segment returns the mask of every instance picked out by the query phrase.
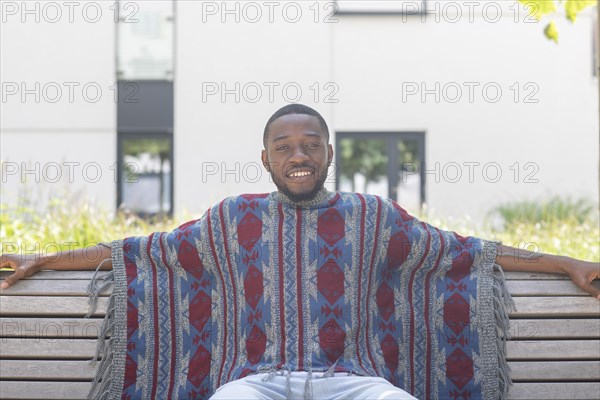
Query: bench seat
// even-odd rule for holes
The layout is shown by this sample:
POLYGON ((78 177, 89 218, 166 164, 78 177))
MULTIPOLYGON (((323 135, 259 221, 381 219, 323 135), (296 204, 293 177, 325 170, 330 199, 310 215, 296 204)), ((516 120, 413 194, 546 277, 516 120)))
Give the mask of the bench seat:
MULTIPOLYGON (((97 365, 89 362, 95 352, 97 334, 104 315, 110 290, 104 293, 100 299, 97 312, 89 319, 82 318, 88 311, 87 285, 93 273, 87 271, 75 272, 42 271, 34 276, 20 282, 8 290, 0 291, 0 399, 75 399, 86 398, 97 365)), ((563 276, 547 274, 506 273, 507 284, 518 311, 510 314, 512 339, 507 343, 507 355, 514 383, 509 394, 509 399, 600 399, 600 302, 584 293, 563 276)), ((0 272, 0 279, 4 279, 8 272, 0 272)))

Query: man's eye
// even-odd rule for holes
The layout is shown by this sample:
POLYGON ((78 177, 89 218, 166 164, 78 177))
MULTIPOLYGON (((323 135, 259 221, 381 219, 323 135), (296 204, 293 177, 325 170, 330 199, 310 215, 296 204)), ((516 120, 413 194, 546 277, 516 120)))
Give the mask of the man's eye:
POLYGON ((308 147, 314 148, 319 147, 319 144, 317 143, 310 143, 309 142, 308 147))
POLYGON ((277 146, 276 149, 278 151, 286 150, 289 147, 287 146, 277 146))

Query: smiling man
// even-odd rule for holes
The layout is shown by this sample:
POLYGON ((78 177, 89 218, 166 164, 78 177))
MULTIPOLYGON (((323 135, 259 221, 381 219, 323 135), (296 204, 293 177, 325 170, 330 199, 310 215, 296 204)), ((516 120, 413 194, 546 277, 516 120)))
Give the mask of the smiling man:
POLYGON ((329 134, 327 124, 319 113, 308 107, 294 104, 278 110, 268 121, 264 131, 263 138, 264 149, 261 156, 264 167, 271 173, 273 180, 279 191, 294 201, 310 200, 322 189, 327 176, 328 170, 333 158, 333 149, 329 141, 329 134))
MULTIPOLYGON (((184 224, 172 232, 119 240, 97 248, 106 258, 101 269, 111 269, 114 288, 101 339, 111 334, 90 396, 145 398, 283 399, 288 398, 345 399, 473 398, 495 400, 506 396, 509 379, 503 348, 509 302, 500 270, 564 273, 592 296, 599 297, 600 293, 590 282, 600 276, 600 265, 571 258, 525 252, 493 242, 440 230, 416 219, 391 200, 371 195, 328 191, 323 185, 333 156, 327 124, 317 111, 297 103, 280 108, 267 122, 263 136, 262 162, 272 176, 278 191, 264 194, 247 194, 228 198, 209 209, 201 219, 184 224), (523 264, 523 256, 536 261, 523 264)), ((41 269, 95 269, 81 250, 44 257, 2 255, 2 265, 16 269, 1 286, 5 288, 41 269)), ((105 286, 92 281, 91 290, 97 296, 105 286)))

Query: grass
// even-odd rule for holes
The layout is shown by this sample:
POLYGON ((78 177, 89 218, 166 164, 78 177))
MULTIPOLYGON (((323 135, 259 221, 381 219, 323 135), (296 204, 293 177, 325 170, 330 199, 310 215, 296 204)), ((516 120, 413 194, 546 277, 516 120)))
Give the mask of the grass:
POLYGON ((487 221, 482 228, 476 228, 467 219, 459 220, 446 220, 422 214, 422 219, 442 229, 455 231, 461 234, 499 241, 506 245, 543 253, 563 255, 590 261, 600 261, 600 233, 598 208, 586 200, 573 200, 566 198, 553 197, 544 201, 520 201, 501 205, 490 211, 487 221))
POLYGON ((115 215, 85 203, 74 209, 66 201, 53 200, 46 213, 41 214, 26 206, 10 207, 5 204, 0 205, 0 241, 2 245, 2 252, 15 253, 27 253, 50 252, 81 248, 117 239, 133 236, 143 236, 158 231, 170 231, 180 224, 171 219, 144 220, 132 215, 119 214, 115 215))
MULTIPOLYGON (((555 197, 546 201, 530 202, 518 202, 502 205, 491 211, 488 223, 479 228, 467 218, 458 220, 438 218, 430 215, 421 215, 420 218, 442 229, 455 231, 461 234, 499 241, 507 245, 554 254, 559 254, 592 261, 600 261, 600 234, 598 209, 583 200, 574 201, 555 197)), ((51 201, 47 211, 43 215, 26 206, 12 207, 0 204, 0 239, 3 253, 26 253, 49 252, 85 247, 101 242, 132 236, 146 235, 156 231, 170 231, 192 217, 176 221, 172 219, 144 220, 131 215, 118 214, 114 216, 110 212, 93 207, 86 203, 74 209, 68 200, 62 198, 51 201)))

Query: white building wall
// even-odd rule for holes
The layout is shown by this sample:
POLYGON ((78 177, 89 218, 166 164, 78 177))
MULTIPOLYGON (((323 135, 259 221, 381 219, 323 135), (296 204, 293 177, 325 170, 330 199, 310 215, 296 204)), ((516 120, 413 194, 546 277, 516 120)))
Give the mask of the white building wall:
POLYGON ((0 104, 0 159, 2 163, 2 202, 13 204, 24 195, 41 209, 51 196, 64 196, 63 189, 72 194, 74 199, 90 199, 106 209, 114 209, 116 188, 113 169, 116 158, 115 47, 115 26, 112 2, 72 2, 71 7, 59 2, 3 2, 0 30, 0 65, 2 88, 2 100, 0 104))
POLYGON ((303 3, 304 17, 297 23, 289 23, 275 11, 275 22, 249 23, 242 9, 230 8, 231 15, 196 2, 178 2, 176 97, 176 207, 203 208, 228 194, 273 191, 271 182, 245 183, 243 174, 205 176, 202 183, 202 163, 215 162, 233 169, 235 162, 260 164, 261 134, 269 115, 286 102, 280 97, 271 102, 264 99, 254 104, 243 96, 236 102, 233 95, 202 98, 202 84, 225 82, 231 90, 236 82, 297 82, 304 87, 316 82, 337 84, 336 104, 300 99, 323 113, 333 131, 426 131, 427 186, 427 204, 439 214, 461 216, 468 214, 479 220, 493 205, 512 200, 533 199, 554 194, 598 200, 598 106, 597 79, 592 76, 592 12, 582 14, 575 26, 558 20, 561 38, 558 46, 543 37, 543 23, 525 23, 527 12, 511 8, 512 2, 494 2, 493 9, 481 2, 469 16, 467 4, 459 1, 461 15, 438 5, 438 17, 390 15, 335 15, 336 23, 323 23, 325 12, 315 24, 312 2, 303 3), (410 87, 434 89, 439 81, 438 103, 434 94, 409 96, 406 91, 410 87), (456 102, 451 86, 460 86, 463 98, 456 102), (501 18, 496 18, 495 5, 502 5, 501 18), (503 90, 496 102, 495 87, 503 90), (468 84, 474 89, 471 102, 468 84), (472 180, 467 162, 472 164, 472 180))
MULTIPOLYGON (((315 83, 321 88, 331 80, 331 26, 314 22, 308 13, 311 2, 300 2, 304 16, 296 23, 287 23, 281 15, 282 5, 274 9, 273 19, 269 19, 267 8, 262 8, 263 18, 255 24, 243 18, 236 22, 235 4, 230 6, 231 14, 225 14, 220 2, 177 2, 175 97, 175 211, 202 212, 225 196, 246 193, 272 192, 275 188, 261 162, 262 138, 265 123, 274 111, 293 99, 317 107, 327 120, 332 120, 332 104, 323 105, 321 99, 314 99, 315 83)), ((296 18, 290 8, 290 18, 296 18)))
MULTIPOLYGON (((499 202, 555 194, 585 197, 598 202, 598 112, 597 79, 592 76, 592 12, 582 14, 574 25, 559 20, 560 45, 548 41, 542 35, 544 23, 523 23, 525 12, 515 24, 511 2, 495 2, 504 6, 501 19, 494 24, 492 9, 484 18, 479 5, 471 23, 465 5, 456 24, 449 8, 436 22, 435 17, 391 15, 336 15, 326 24, 330 3, 322 1, 318 16, 313 2, 299 2, 303 14, 294 24, 295 8, 284 9, 289 2, 276 3, 273 9, 258 1, 262 16, 257 23, 255 10, 230 8, 227 14, 221 2, 180 1, 176 3, 175 76, 175 211, 199 213, 225 196, 247 192, 268 192, 275 189, 259 161, 264 123, 275 110, 293 99, 317 108, 329 122, 334 143, 336 131, 426 131, 427 169, 439 171, 427 175, 427 203, 441 214, 461 216, 467 213, 477 217, 499 202), (452 104, 441 89, 439 104, 431 93, 424 98, 406 93, 407 84, 434 89, 437 81, 442 86, 456 82, 464 90, 462 99, 452 104), (487 83, 501 87, 502 95, 496 104, 484 99, 481 89, 487 83), (450 163, 461 165, 462 179, 451 183, 455 170, 450 163), (503 174, 499 182, 491 183, 495 166, 496 162, 503 174), (471 103, 464 82, 477 83, 471 103), (467 162, 475 162, 473 182, 469 182, 467 162), (326 102, 326 96, 332 93, 330 83, 338 89, 333 96, 337 103, 326 102), (533 171, 538 183, 525 183, 526 175, 533 171), (536 88, 532 98, 538 103, 525 103, 525 96, 536 88), (520 87, 520 98, 514 102, 514 83, 520 87), (490 164, 489 176, 482 176, 483 166, 490 164), (515 183, 515 163, 519 163, 520 175, 515 183)), ((75 10, 72 24, 65 13, 60 23, 38 22, 30 15, 4 13, 0 31, 0 67, 3 90, 0 124, 0 158, 3 162, 2 202, 12 202, 24 188, 22 164, 40 163, 40 170, 26 176, 27 180, 44 180, 44 165, 61 164, 62 181, 55 184, 48 179, 36 189, 54 191, 68 184, 72 192, 91 197, 108 209, 115 207, 116 189, 113 166, 116 160, 115 50, 113 2, 95 2, 102 5, 102 16, 96 23, 91 8, 84 19, 80 8, 75 10), (56 81, 63 90, 61 101, 49 102, 50 92, 37 103, 32 95, 8 95, 5 89, 14 82, 32 89, 37 81, 42 86, 56 81), (97 84, 103 92, 97 103, 83 98, 82 86, 88 83, 97 84), (66 82, 78 83, 71 103, 66 82), (95 164, 99 164, 102 176, 96 183, 95 164)), ((55 175, 50 165, 45 173, 55 175)))
POLYGON ((592 74, 592 48, 593 13, 587 12, 573 25, 559 20, 560 45, 547 41, 542 34, 545 23, 524 23, 527 13, 520 14, 517 24, 509 2, 492 2, 504 6, 500 20, 493 24, 494 13, 482 14, 483 6, 473 13, 473 23, 469 19, 468 9, 465 5, 460 16, 442 12, 437 23, 433 15, 423 22, 420 16, 342 16, 335 26, 335 80, 340 86, 341 99, 335 110, 335 126, 337 130, 417 130, 426 132, 427 187, 427 204, 442 215, 462 216, 466 213, 478 218, 495 204, 512 200, 535 199, 555 194, 576 198, 583 197, 598 202, 598 81, 592 74), (456 102, 456 91, 451 89, 455 84, 463 90, 462 98, 456 102), (464 163, 473 163, 473 180, 469 180, 469 166, 464 163), (418 94, 409 95, 408 89, 413 89, 417 84, 418 94), (473 87, 473 103, 469 98, 469 84, 473 87), (487 100, 482 89, 490 83, 487 100), (421 89, 433 90, 423 99, 421 89), (502 96, 496 96, 494 86, 502 89, 502 96), (516 82, 520 89, 519 98, 515 100, 516 82), (496 179, 496 171, 502 172, 501 178, 496 179), (449 89, 444 97, 444 85, 449 89), (463 174, 457 180, 457 170, 463 174))

